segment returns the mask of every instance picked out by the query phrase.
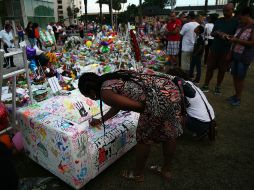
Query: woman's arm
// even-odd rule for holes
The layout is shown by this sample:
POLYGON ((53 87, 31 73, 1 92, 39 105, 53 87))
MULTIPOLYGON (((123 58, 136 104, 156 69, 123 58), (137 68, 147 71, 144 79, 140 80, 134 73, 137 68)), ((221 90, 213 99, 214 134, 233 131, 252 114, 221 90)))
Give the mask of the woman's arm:
POLYGON ((237 43, 241 45, 250 47, 254 47, 254 32, 252 32, 252 36, 250 41, 238 39, 238 38, 233 37, 229 39, 232 43, 237 43))
POLYGON ((109 111, 104 115, 104 120, 106 121, 115 116, 120 110, 120 109, 113 107, 111 107, 109 111))
MULTIPOLYGON (((111 107, 109 111, 102 117, 104 117, 104 121, 106 121, 115 116, 120 110, 116 108, 112 107, 111 107)), ((90 123, 91 126, 97 126, 102 124, 102 120, 100 119, 92 119, 92 121, 90 123)))
POLYGON ((123 110, 132 111, 139 112, 139 113, 144 111, 144 105, 141 103, 137 101, 133 100, 129 98, 115 93, 111 90, 102 90, 101 95, 102 100, 107 104, 112 107, 116 108, 114 109, 123 110))

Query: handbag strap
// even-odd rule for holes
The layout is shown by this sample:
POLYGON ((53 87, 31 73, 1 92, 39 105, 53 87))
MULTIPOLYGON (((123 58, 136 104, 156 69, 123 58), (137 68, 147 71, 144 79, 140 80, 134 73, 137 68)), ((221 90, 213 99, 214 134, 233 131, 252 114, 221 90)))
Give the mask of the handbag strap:
POLYGON ((203 101, 205 106, 211 122, 213 120, 209 109, 207 104, 199 91, 195 85, 192 86, 196 89, 196 90, 200 96, 202 100, 203 101))

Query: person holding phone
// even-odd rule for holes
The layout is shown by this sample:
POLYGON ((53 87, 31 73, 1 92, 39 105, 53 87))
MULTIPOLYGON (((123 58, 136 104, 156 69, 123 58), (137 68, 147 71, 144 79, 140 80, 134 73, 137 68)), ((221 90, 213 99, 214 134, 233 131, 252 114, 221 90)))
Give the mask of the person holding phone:
POLYGON ((209 84, 213 76, 214 70, 218 68, 217 82, 216 86, 214 90, 215 95, 221 95, 221 85, 223 81, 225 73, 229 70, 230 60, 230 51, 231 43, 225 38, 229 35, 234 35, 238 26, 238 22, 236 18, 233 17, 233 14, 234 6, 232 3, 228 3, 223 7, 223 11, 224 17, 217 20, 214 25, 213 30, 211 34, 214 38, 208 57, 207 67, 204 85, 201 87, 202 91, 207 92, 209 91, 209 84))
POLYGON ((231 73, 233 77, 233 81, 235 90, 235 94, 228 99, 229 103, 233 106, 239 106, 241 102, 241 99, 242 93, 244 89, 244 80, 247 74, 248 69, 250 65, 254 60, 254 12, 253 8, 247 7, 241 11, 240 16, 240 21, 241 25, 240 26, 237 30, 234 36, 225 36, 227 40, 231 42, 232 44, 231 50, 232 50, 231 73))

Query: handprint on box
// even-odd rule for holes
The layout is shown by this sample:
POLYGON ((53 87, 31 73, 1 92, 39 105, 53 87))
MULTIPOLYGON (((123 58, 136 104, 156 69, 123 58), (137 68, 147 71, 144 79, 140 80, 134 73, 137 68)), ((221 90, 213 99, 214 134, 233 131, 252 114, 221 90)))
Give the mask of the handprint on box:
POLYGON ((83 104, 81 104, 83 103, 79 101, 74 104, 76 108, 76 110, 77 108, 79 112, 81 116, 81 117, 85 117, 89 114, 88 113, 85 109, 83 104))

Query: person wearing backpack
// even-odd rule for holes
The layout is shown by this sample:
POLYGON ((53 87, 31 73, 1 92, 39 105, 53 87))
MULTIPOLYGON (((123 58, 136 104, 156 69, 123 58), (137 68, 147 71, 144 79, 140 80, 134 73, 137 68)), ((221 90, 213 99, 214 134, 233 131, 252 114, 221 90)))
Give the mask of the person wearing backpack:
POLYGON ((185 106, 184 104, 186 115, 185 126, 188 130, 192 132, 194 137, 195 137, 195 140, 200 140, 204 137, 208 135, 209 139, 212 141, 216 140, 215 139, 216 131, 215 113, 212 106, 211 105, 208 101, 205 95, 200 88, 199 88, 189 80, 188 74, 179 68, 173 68, 175 69, 171 69, 166 73, 172 76, 180 77, 184 81, 185 85, 183 85, 183 88, 182 92, 185 99, 185 106), (194 90, 195 91, 194 95, 188 96, 189 92, 194 90), (188 90, 184 89, 185 88, 184 86, 188 86, 188 90))
POLYGON ((240 20, 241 24, 240 26, 233 37, 229 36, 227 37, 230 42, 232 42, 231 52, 232 56, 231 69, 231 73, 233 77, 233 81, 235 89, 235 94, 227 99, 232 106, 239 106, 241 102, 241 99, 242 93, 244 89, 244 80, 246 76, 249 66, 254 60, 254 15, 253 11, 254 12, 253 8, 249 7, 246 7, 241 11, 240 16, 240 20))

